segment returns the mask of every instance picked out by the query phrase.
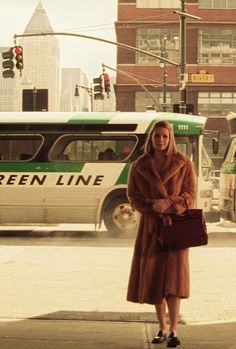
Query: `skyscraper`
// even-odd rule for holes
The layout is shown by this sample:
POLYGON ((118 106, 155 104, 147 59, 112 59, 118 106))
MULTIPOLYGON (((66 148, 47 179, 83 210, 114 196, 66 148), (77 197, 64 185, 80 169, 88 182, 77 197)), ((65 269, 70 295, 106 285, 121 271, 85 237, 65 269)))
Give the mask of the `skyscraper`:
POLYGON ((88 91, 84 88, 79 87, 79 95, 74 97, 75 91, 76 84, 77 85, 89 88, 88 81, 86 76, 80 68, 62 68, 61 75, 61 98, 60 111, 87 111, 91 110, 91 101, 89 102, 90 97, 88 91))
MULTIPOLYGON (((23 90, 31 90, 35 88, 36 93, 43 89, 48 91, 48 100, 44 102, 48 105, 47 111, 58 111, 60 103, 59 83, 60 71, 60 56, 58 39, 53 35, 51 36, 27 37, 17 39, 17 44, 23 47, 24 68, 22 71, 22 77, 17 73, 14 79, 16 86, 16 96, 14 106, 14 110, 22 110, 22 100, 23 90)), ((24 34, 40 33, 45 32, 53 32, 53 29, 41 1, 40 1, 37 6, 25 29, 24 34)))

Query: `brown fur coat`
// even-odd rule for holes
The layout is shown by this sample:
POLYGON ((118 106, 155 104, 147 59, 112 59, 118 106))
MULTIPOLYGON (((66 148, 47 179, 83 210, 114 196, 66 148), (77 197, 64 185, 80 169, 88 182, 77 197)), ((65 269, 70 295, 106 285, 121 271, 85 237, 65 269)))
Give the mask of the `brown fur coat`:
MULTIPOLYGON (((167 158, 159 173, 155 165, 156 160, 149 154, 144 154, 133 163, 130 171, 127 194, 132 207, 141 213, 141 217, 138 232, 136 239, 128 287, 127 300, 140 303, 158 304, 169 295, 175 295, 186 299, 189 295, 189 270, 188 249, 168 252, 163 252, 158 246, 158 241, 160 234, 160 217, 152 208, 152 202, 155 197, 156 199, 170 197, 173 202, 172 209, 174 214, 182 214, 186 209, 185 199, 189 208, 193 208, 195 197, 195 175, 191 161, 179 152, 171 158, 167 158)), ((165 215, 163 218, 164 223, 169 221, 170 217, 165 215)))

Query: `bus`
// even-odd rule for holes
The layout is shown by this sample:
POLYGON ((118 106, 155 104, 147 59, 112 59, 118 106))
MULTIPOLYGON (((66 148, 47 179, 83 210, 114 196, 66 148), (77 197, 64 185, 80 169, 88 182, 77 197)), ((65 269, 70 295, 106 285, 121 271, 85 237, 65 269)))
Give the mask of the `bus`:
POLYGON ((164 112, 150 112, 93 112, 89 113, 77 112, 5 112, 0 112, 0 224, 37 224, 66 223, 95 224, 95 229, 104 223, 107 230, 117 234, 127 231, 134 231, 138 225, 139 214, 130 207, 126 194, 128 175, 131 163, 143 153, 144 146, 147 135, 154 122, 161 120, 168 120, 173 126, 174 132, 178 149, 192 159, 195 169, 197 181, 197 207, 203 208, 207 217, 211 214, 212 198, 212 186, 210 180, 211 162, 203 146, 203 135, 206 117, 164 112))
POLYGON ((220 214, 221 218, 234 222, 236 222, 236 113, 230 113, 226 118, 228 123, 230 135, 230 143, 226 152, 226 155, 220 171, 220 185, 219 204, 220 214))

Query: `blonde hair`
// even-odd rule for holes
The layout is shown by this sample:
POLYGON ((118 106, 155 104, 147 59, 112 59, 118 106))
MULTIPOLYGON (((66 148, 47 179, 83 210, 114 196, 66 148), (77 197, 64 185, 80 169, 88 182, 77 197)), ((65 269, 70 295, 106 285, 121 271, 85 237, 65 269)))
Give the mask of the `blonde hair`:
POLYGON ((161 127, 167 129, 169 132, 169 143, 166 150, 165 149, 165 154, 169 156, 169 155, 173 155, 177 153, 177 149, 172 125, 169 122, 165 121, 157 121, 152 127, 152 128, 149 133, 145 144, 144 152, 146 153, 153 154, 154 152, 154 150, 152 140, 152 136, 156 129, 161 127))

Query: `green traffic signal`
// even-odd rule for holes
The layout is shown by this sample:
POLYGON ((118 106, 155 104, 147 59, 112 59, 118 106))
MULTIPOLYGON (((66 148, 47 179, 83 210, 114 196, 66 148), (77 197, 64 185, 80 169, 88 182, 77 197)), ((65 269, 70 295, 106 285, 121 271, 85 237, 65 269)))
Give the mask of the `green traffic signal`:
POLYGON ((2 52, 2 56, 3 60, 2 65, 3 69, 4 69, 2 73, 3 78, 14 78, 15 74, 13 68, 14 70, 14 64, 13 59, 14 57, 13 48, 10 48, 8 51, 2 52))
POLYGON ((95 78, 93 80, 93 85, 94 83, 93 89, 94 93, 93 95, 95 100, 102 100, 104 99, 103 88, 103 82, 102 75, 99 76, 101 77, 95 78))

